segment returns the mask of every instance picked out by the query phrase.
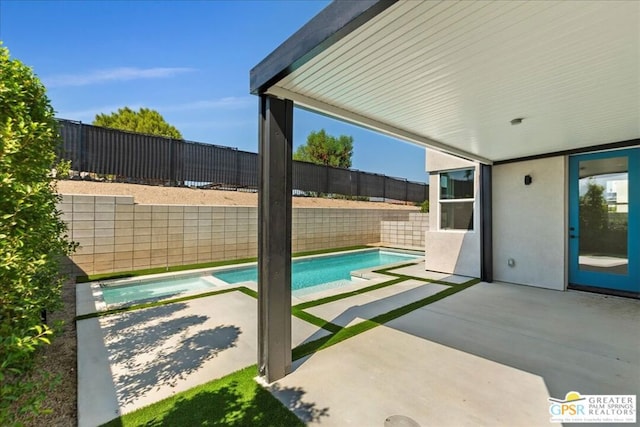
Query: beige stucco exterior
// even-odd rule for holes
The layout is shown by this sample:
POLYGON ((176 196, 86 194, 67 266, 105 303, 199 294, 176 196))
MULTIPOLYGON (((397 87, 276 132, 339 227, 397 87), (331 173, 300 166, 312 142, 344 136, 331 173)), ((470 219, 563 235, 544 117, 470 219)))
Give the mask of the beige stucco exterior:
POLYGON ((567 228, 566 222, 567 188, 567 158, 562 156, 493 166, 492 176, 493 182, 492 194, 493 208, 493 261, 494 280, 561 290, 566 289, 568 265, 566 244, 567 228), (524 185, 524 175, 530 175, 533 181, 530 185, 524 185), (512 267, 507 264, 510 257, 515 263, 512 267))
MULTIPOLYGON (((567 156, 560 156, 542 159, 493 165, 492 173, 493 280, 559 290, 566 289, 568 265, 566 240, 567 232, 567 156), (526 186, 523 179, 527 175, 532 176, 532 183, 526 186)), ((435 271, 479 277, 481 257, 480 224, 479 169, 477 164, 460 158, 433 151, 428 151, 426 164, 430 175, 430 226, 426 234, 426 269, 435 271), (475 185, 474 231, 439 230, 439 172, 464 168, 476 166, 475 185)))
POLYGON ((425 268, 429 270, 474 277, 480 277, 480 248, 479 195, 479 169, 478 164, 453 156, 434 151, 427 151, 427 170, 430 174, 430 209, 429 228, 426 234, 425 253, 426 251, 425 268), (469 231, 455 230, 440 230, 439 186, 439 172, 459 169, 475 167, 474 212, 474 229, 469 231))

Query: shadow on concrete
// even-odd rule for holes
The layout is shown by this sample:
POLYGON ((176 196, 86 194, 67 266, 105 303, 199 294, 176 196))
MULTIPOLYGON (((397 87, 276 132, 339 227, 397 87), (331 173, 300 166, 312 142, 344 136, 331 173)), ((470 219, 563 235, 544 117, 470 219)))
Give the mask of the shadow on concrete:
MULTIPOLYGON (((448 288, 448 286, 426 282, 420 286, 402 291, 385 297, 380 297, 367 303, 350 305, 338 314, 333 315, 333 319, 325 324, 337 325, 346 328, 360 328, 359 324, 367 322, 371 326, 380 325, 380 317, 397 310, 402 310, 405 306, 413 304, 421 300, 434 297, 448 288), (350 323, 360 318, 363 322, 350 323)), ((291 370, 296 370, 314 356, 319 346, 332 345, 336 339, 336 333, 320 333, 324 330, 331 331, 329 327, 321 329, 294 348, 294 362, 291 370), (307 353, 308 348, 313 348, 312 353, 307 353), (296 356, 296 352, 305 356, 296 356)), ((312 314, 320 319, 325 319, 332 316, 327 313, 320 313, 316 312, 312 314)), ((345 300, 338 300, 337 303, 348 301, 349 297, 345 300)), ((329 302, 328 305, 337 302, 329 302)))
POLYGON ((387 323, 386 326, 441 345, 535 375, 543 379, 550 395, 562 398, 568 391, 576 390, 584 394, 634 394, 640 385, 637 374, 640 364, 640 334, 637 329, 640 311, 638 301, 577 292, 563 292, 517 285, 497 283, 489 284, 481 283, 437 303, 414 311, 387 323))
POLYGON ((321 418, 329 416, 329 408, 325 408, 319 409, 315 407, 315 403, 304 402, 302 399, 306 392, 300 387, 283 387, 276 383, 269 387, 270 392, 274 396, 301 420, 305 423, 316 422, 321 420, 321 418))
MULTIPOLYGON (((386 323, 385 326, 446 347, 533 374, 543 379, 550 395, 562 398, 568 391, 575 390, 585 394, 634 394, 640 384, 637 374, 640 363, 640 335, 636 326, 640 320, 639 302, 635 300, 574 292, 561 292, 531 287, 497 283, 491 284, 481 283, 435 303, 412 311, 386 323)), ((349 307, 333 318, 332 323, 345 325, 357 318, 376 319, 375 314, 399 301, 418 300, 420 296, 414 292, 406 292, 365 304, 349 307)), ((313 354, 294 363, 295 370, 313 358, 313 354)), ((329 344, 334 337, 321 337, 316 343, 329 344)))
POLYGON ((102 324, 109 353, 109 359, 111 363, 124 363, 131 359, 154 350, 162 343, 175 335, 183 332, 191 326, 204 323, 208 318, 207 316, 199 316, 193 315, 185 317, 171 318, 177 311, 186 308, 186 304, 178 304, 175 308, 171 305, 158 307, 142 312, 131 312, 119 317, 109 318, 102 324), (157 321, 166 317, 166 320, 157 321))
POLYGON ((426 283, 413 289, 409 289, 395 294, 380 298, 364 304, 354 305, 345 310, 330 322, 345 327, 357 319, 364 319, 369 320, 386 313, 431 296, 445 289, 442 285, 426 283))
POLYGON ((180 316, 179 312, 187 308, 186 304, 178 303, 125 313, 103 319, 103 331, 112 369, 120 406, 134 402, 151 390, 166 386, 174 386, 180 380, 195 372, 206 362, 225 350, 236 346, 241 329, 233 325, 219 325, 212 329, 202 329, 201 325, 208 320, 208 316, 194 315, 180 316))

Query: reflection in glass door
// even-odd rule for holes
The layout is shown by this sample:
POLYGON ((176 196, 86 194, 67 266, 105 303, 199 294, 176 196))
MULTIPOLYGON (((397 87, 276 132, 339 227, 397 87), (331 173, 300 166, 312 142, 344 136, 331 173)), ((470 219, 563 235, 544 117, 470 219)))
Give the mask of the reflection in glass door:
POLYGON ((601 153, 597 153, 572 157, 570 161, 570 219, 569 230, 570 272, 569 280, 571 284, 636 292, 640 290, 638 236, 638 212, 640 205, 638 198, 640 149, 632 149, 601 153))
POLYGON ((628 162, 626 157, 612 157, 614 158, 579 161, 579 226, 580 230, 579 247, 579 269, 585 271, 592 271, 616 274, 628 274, 628 162))

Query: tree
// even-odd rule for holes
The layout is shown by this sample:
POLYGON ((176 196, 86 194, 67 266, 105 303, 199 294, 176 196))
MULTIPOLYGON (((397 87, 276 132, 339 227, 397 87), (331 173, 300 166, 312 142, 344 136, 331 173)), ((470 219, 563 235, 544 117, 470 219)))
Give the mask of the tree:
POLYGON ((587 184, 587 191, 580 197, 579 214, 580 232, 581 236, 580 243, 581 250, 590 251, 597 251, 602 249, 601 244, 608 226, 608 207, 604 195, 605 187, 598 184, 591 178, 587 184))
POLYGON ((593 180, 589 180, 587 186, 587 190, 584 195, 580 196, 580 223, 582 230, 587 229, 594 231, 601 232, 606 228, 607 222, 608 209, 606 201, 604 197, 604 186, 598 184, 593 180))
POLYGON ((142 108, 136 112, 128 107, 124 107, 113 113, 109 114, 97 114, 93 122, 93 125, 146 134, 162 136, 178 139, 182 139, 182 136, 178 129, 166 122, 163 116, 158 112, 152 109, 142 108))
POLYGON ((344 135, 336 137, 327 134, 323 128, 318 132, 312 131, 307 138, 306 145, 299 146, 292 158, 296 160, 337 167, 348 168, 352 166, 351 158, 353 154, 353 137, 344 135))
POLYGON ((65 226, 56 207, 58 198, 52 185, 51 171, 56 165, 56 150, 60 141, 53 110, 47 97, 45 88, 29 67, 10 57, 8 49, 0 45, 0 425, 8 425, 15 416, 15 412, 38 411, 43 395, 43 384, 30 381, 28 375, 37 348, 48 341, 53 332, 42 320, 42 310, 51 311, 61 307, 61 289, 63 278, 60 273, 61 260, 72 252, 74 246, 67 239, 65 226))

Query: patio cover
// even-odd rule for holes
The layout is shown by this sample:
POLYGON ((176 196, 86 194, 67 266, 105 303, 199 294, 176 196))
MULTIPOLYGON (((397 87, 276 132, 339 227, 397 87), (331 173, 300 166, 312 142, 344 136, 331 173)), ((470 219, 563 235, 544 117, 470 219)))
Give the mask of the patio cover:
POLYGON ((336 1, 316 16, 251 71, 251 92, 292 100, 295 105, 370 128, 401 139, 487 163, 637 139, 640 135, 640 3, 635 1, 476 2, 430 1, 336 1), (510 125, 514 118, 524 118, 519 126, 510 125))
POLYGON ((640 1, 483 2, 362 0, 333 2, 256 66, 250 73, 250 91, 260 97, 259 298, 259 370, 267 381, 275 381, 291 371, 290 276, 292 118, 294 105, 362 126, 422 146, 481 162, 481 279, 492 281, 491 202, 491 165, 500 162, 640 144, 640 1))

